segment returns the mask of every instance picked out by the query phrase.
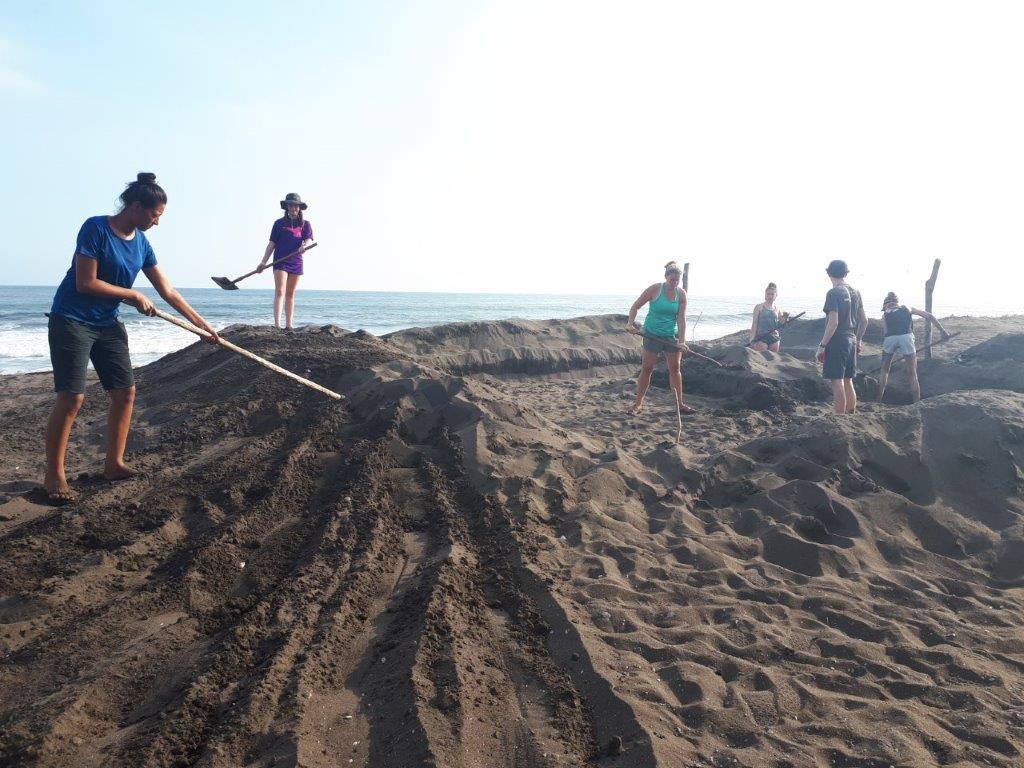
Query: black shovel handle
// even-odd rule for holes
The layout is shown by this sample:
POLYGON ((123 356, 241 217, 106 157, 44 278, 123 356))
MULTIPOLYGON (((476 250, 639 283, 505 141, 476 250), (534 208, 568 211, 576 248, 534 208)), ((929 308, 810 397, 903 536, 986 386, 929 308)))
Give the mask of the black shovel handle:
MULTIPOLYGON (((318 242, 314 242, 303 246, 289 254, 273 261, 263 268, 272 267, 294 256, 305 252, 317 246, 318 242)), ((232 283, 236 283, 261 271, 260 269, 256 269, 237 278, 231 281, 232 283)))

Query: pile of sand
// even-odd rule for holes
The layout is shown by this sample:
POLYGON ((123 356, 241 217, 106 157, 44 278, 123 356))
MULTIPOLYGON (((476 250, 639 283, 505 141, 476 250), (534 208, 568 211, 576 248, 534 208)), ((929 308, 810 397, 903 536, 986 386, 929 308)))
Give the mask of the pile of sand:
MULTIPOLYGON (((47 375, 5 376, 0 517, 0 764, 63 766, 829 766, 1018 766, 1024 732, 1024 399, 1020 340, 1002 320, 945 321, 958 336, 920 370, 927 399, 913 408, 866 405, 852 418, 830 416, 809 350, 758 355, 727 339, 705 351, 725 366, 687 360, 684 384, 699 413, 687 419, 679 446, 671 394, 656 386, 641 417, 629 418, 639 346, 618 316, 565 321, 464 324, 375 337, 319 327, 289 335, 238 327, 228 337, 347 395, 342 405, 297 387, 225 351, 197 344, 142 369, 131 457, 144 476, 112 486, 87 473, 74 481, 83 499, 61 510, 44 506, 30 488, 39 474, 39 434, 51 398, 47 375)), ((73 437, 74 476, 96 469, 106 404, 94 385, 73 437)))

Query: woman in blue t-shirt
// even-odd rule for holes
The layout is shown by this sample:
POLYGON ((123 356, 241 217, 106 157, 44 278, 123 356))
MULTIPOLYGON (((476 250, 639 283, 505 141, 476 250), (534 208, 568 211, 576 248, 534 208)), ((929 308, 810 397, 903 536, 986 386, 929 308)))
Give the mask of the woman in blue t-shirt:
POLYGON ((152 302, 132 287, 139 271, 143 271, 160 296, 192 323, 210 333, 209 342, 219 344, 218 334, 185 300, 162 273, 144 232, 158 224, 168 198, 151 173, 139 173, 120 195, 122 208, 115 216, 95 216, 86 220, 79 232, 72 263, 56 293, 49 313, 48 336, 57 399, 46 427, 46 467, 44 487, 50 501, 59 505, 76 499, 65 475, 65 456, 72 426, 84 400, 86 372, 90 359, 110 400, 106 454, 103 475, 109 480, 121 480, 135 475, 123 459, 134 402, 135 387, 126 331, 118 316, 120 304, 124 300, 151 317, 156 311, 152 302))
POLYGON ((304 219, 303 211, 308 207, 297 193, 288 193, 279 204, 286 214, 273 223, 268 244, 257 270, 262 273, 274 255, 278 259, 295 254, 274 265, 273 271, 275 283, 274 314, 275 327, 280 327, 280 318, 283 301, 285 314, 285 327, 289 330, 293 328, 294 298, 299 280, 304 272, 303 257, 302 253, 294 253, 313 239, 311 224, 304 219))

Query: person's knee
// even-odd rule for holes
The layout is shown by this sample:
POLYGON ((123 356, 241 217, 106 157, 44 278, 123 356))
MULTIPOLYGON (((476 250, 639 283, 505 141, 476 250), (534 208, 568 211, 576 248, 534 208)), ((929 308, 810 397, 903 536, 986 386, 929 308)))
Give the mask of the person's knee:
POLYGON ((73 416, 77 415, 83 404, 86 396, 82 393, 64 392, 58 393, 56 407, 62 412, 68 415, 73 416))
POLYGON ((133 385, 127 388, 113 389, 108 391, 109 396, 113 402, 119 405, 134 405, 136 394, 136 387, 133 385))

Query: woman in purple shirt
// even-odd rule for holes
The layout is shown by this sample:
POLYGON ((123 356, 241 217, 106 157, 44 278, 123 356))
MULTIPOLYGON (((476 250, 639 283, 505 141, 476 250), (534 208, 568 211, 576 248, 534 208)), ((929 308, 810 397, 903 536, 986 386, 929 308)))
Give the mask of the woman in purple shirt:
MULTIPOLYGON (((274 222, 267 247, 257 270, 262 273, 273 256, 281 258, 301 248, 308 241, 314 239, 310 223, 303 218, 303 211, 308 207, 297 193, 288 193, 279 204, 286 214, 274 222)), ((303 273, 303 254, 297 254, 275 265, 273 270, 275 283, 274 314, 275 327, 280 327, 280 317, 283 298, 287 330, 293 328, 294 296, 300 278, 303 273)))

